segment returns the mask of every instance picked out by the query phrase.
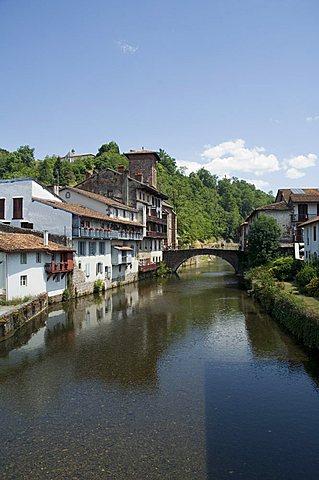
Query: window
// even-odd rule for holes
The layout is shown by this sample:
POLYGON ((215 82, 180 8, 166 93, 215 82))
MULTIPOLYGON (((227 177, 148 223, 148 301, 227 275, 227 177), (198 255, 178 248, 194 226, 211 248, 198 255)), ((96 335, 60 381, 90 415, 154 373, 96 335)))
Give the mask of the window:
POLYGON ((105 242, 99 242, 99 254, 101 255, 105 255, 105 242))
POLYGON ((86 264, 85 267, 86 276, 89 277, 90 275, 90 264, 86 264))
POLYGON ((306 204, 298 204, 298 221, 304 221, 308 220, 308 205, 306 204))
POLYGON ((27 222, 20 222, 21 229, 22 228, 33 229, 33 223, 27 222))
POLYGON ((27 264, 27 254, 23 252, 24 253, 20 253, 20 264, 27 264))
POLYGON ((13 198, 13 219, 22 219, 23 217, 23 198, 13 198))
POLYGON ((110 270, 108 266, 105 266, 104 271, 105 278, 106 280, 110 279, 110 270))
POLYGON ((96 274, 103 274, 103 263, 100 262, 96 264, 96 274))
POLYGON ((21 276, 20 277, 20 286, 27 286, 27 275, 23 275, 21 276))
POLYGON ((118 209, 116 208, 114 208, 114 214, 117 218, 118 214, 118 209))
POLYGON ((91 256, 95 256, 96 254, 96 242, 89 242, 89 255, 91 256))
POLYGON ((41 263, 41 253, 37 252, 36 255, 36 263, 41 263))
POLYGON ((0 199, 0 219, 5 219, 5 199, 0 199))
POLYGON ((69 199, 71 196, 70 192, 66 192, 65 194, 65 198, 69 199))
POLYGON ((78 254, 81 256, 86 256, 86 242, 84 241, 79 241, 78 244, 78 254))
POLYGON ((316 226, 313 226, 313 241, 316 241, 316 226))

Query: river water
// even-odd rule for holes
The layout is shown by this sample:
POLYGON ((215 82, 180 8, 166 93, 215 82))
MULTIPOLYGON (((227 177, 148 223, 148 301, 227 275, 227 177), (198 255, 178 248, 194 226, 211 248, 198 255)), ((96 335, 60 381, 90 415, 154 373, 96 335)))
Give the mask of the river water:
POLYGON ((84 298, 66 308, 56 307, 48 314, 44 327, 40 319, 19 332, 16 338, 0 344, 0 387, 1 479, 23 479, 100 479, 221 480, 225 479, 294 480, 317 479, 319 468, 319 363, 318 356, 307 352, 256 306, 246 293, 237 288, 235 278, 222 261, 217 261, 209 266, 186 271, 176 278, 140 283, 106 293, 104 298, 84 298))

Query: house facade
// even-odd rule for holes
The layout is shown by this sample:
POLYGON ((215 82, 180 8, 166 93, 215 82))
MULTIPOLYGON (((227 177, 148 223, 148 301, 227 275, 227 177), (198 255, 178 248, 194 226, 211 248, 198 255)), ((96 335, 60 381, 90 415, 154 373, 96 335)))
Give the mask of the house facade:
POLYGON ((319 215, 319 189, 313 188, 293 188, 291 189, 279 189, 276 198, 276 202, 285 201, 291 210, 292 211, 291 224, 292 234, 294 242, 300 243, 304 243, 303 232, 301 224, 314 218, 319 215))
POLYGON ((0 231, 0 295, 7 300, 12 300, 16 298, 33 297, 43 293, 47 293, 49 297, 57 297, 61 298, 63 292, 68 286, 68 281, 73 271, 73 250, 69 248, 48 240, 46 233, 43 238, 29 233, 7 233, 0 231))
MULTIPOLYGON (((138 246, 143 237, 143 227, 136 219, 136 212, 129 208, 119 211, 119 204, 112 213, 104 211, 108 207, 95 199, 90 199, 91 203, 95 201, 95 209, 102 209, 104 213, 82 206, 88 201, 87 197, 78 200, 78 204, 68 203, 52 193, 32 179, 18 179, 14 181, 0 181, 0 189, 4 207, 2 222, 19 227, 29 228, 38 231, 46 230, 53 234, 63 237, 66 244, 72 245, 75 251, 75 262, 73 276, 74 293, 79 295, 92 292, 97 279, 102 281, 106 289, 118 283, 126 283, 137 280, 138 274, 138 265, 137 256, 138 246), (15 198, 19 199, 19 211, 15 210, 15 198), (124 255, 124 246, 129 253, 124 255)), ((72 199, 80 197, 72 192, 72 199)), ((70 191, 66 191, 65 195, 69 197, 70 191)))
MULTIPOLYGON (((131 151, 125 154, 128 159, 129 165, 128 170, 122 165, 119 166, 117 171, 110 169, 105 169, 100 172, 93 175, 77 185, 77 188, 105 196, 137 210, 137 219, 143 226, 143 240, 139 247, 138 253, 139 267, 140 271, 155 269, 162 259, 162 252, 165 240, 167 243, 167 217, 163 212, 163 202, 168 197, 157 190, 156 162, 159 158, 156 152, 145 150, 139 151, 131 151)), ((176 226, 176 222, 172 225, 176 226)))
POLYGON ((304 259, 306 260, 315 259, 319 259, 319 216, 316 216, 311 219, 307 221, 300 224, 300 228, 304 229, 303 230, 304 244, 304 259))
POLYGON ((292 209, 289 207, 285 201, 278 202, 261 207, 258 208, 253 211, 240 226, 240 245, 242 250, 246 250, 248 243, 248 237, 250 228, 257 219, 262 215, 271 217, 275 219, 277 223, 280 228, 280 243, 282 247, 288 246, 292 244, 293 240, 293 232, 291 226, 292 209))

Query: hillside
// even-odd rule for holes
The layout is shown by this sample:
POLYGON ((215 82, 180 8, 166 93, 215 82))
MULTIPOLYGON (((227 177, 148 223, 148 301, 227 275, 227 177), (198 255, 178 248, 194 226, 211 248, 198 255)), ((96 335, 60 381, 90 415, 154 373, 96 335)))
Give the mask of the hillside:
MULTIPOLYGON (((158 189, 169 196, 169 202, 173 205, 178 217, 178 232, 181 243, 188 244, 198 240, 202 242, 213 241, 221 238, 236 240, 238 236, 238 228, 243 219, 251 213, 254 208, 270 203, 274 200, 273 196, 255 188, 255 186, 237 178, 219 178, 202 168, 198 172, 187 175, 182 169, 177 167, 176 161, 163 150, 159 150, 160 161, 158 165, 158 189)), ((110 142, 101 146, 95 158, 84 160, 79 160, 73 163, 63 161, 57 156, 47 156, 42 160, 35 160, 34 155, 34 150, 28 146, 21 146, 14 153, 0 148, 0 178, 33 177, 46 185, 57 183, 61 185, 75 185, 83 180, 87 172, 98 171, 107 167, 116 168, 118 164, 127 164, 127 160, 115 142, 110 142)))

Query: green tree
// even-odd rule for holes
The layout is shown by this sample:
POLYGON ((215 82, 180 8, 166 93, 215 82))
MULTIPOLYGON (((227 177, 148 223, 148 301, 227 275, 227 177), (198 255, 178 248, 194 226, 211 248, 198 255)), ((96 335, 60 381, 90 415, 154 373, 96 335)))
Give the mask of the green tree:
POLYGON ((98 171, 102 170, 106 168, 117 169, 118 165, 123 164, 127 166, 128 162, 127 158, 121 153, 119 147, 115 141, 111 141, 108 143, 102 145, 99 149, 94 162, 94 168, 98 171))
POLYGON ((279 253, 279 249, 280 227, 274 218, 269 216, 261 215, 252 225, 249 230, 248 237, 248 258, 250 266, 257 266, 265 264, 275 259, 279 253))

